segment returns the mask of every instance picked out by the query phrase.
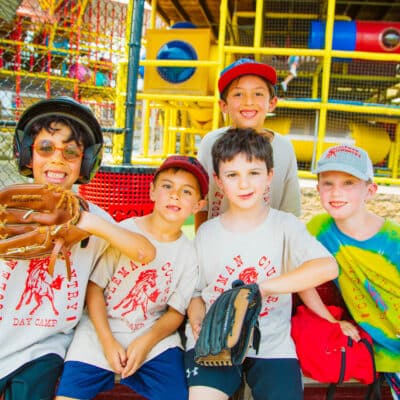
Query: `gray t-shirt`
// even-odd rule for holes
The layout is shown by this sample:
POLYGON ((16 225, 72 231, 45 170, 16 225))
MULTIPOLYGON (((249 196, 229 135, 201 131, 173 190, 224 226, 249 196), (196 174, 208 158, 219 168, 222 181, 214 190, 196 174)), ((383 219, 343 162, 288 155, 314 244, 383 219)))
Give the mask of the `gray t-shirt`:
MULTIPOLYGON (((127 229, 142 234, 148 238, 156 248, 156 258, 151 262, 145 265, 137 264, 119 251, 110 247, 100 261, 89 279, 104 289, 109 324, 115 338, 126 348, 137 337, 149 330, 152 326, 165 312, 169 305, 180 313, 184 314, 194 291, 198 272, 197 259, 193 243, 184 235, 172 242, 158 242, 146 233, 138 228, 134 218, 122 221, 121 225, 127 229)), ((66 358, 67 361, 79 361, 105 369, 112 370, 105 357, 95 329, 86 313, 78 326, 66 358)), ((170 348, 182 346, 179 334, 175 332, 155 345, 147 356, 146 361, 151 359, 170 348)))
MULTIPOLYGON (((89 238, 88 247, 82 248, 79 243, 71 247, 71 281, 67 280, 65 260, 58 258, 56 262, 53 276, 49 275, 48 268, 50 257, 30 260, 6 260, 0 259, 0 344, 0 378, 4 377, 21 366, 44 355, 52 353, 64 358, 66 350, 72 338, 73 330, 81 317, 84 304, 87 282, 95 264, 109 244, 105 241, 93 235, 89 238)), ((90 204, 90 211, 112 222, 112 217, 97 206, 90 204)))
MULTIPOLYGON (((316 258, 329 257, 329 252, 312 236, 308 232, 304 224, 291 214, 270 208, 268 216, 261 224, 251 231, 242 233, 228 231, 223 225, 219 217, 214 218, 201 225, 197 233, 195 241, 199 264, 199 280, 194 296, 201 296, 205 302, 207 310, 223 291, 230 289, 233 281, 240 279, 246 283, 258 283, 267 279, 273 278, 298 267, 305 262, 316 258)), ((251 348, 248 355, 252 357, 263 358, 296 358, 295 347, 290 334, 291 324, 292 298, 291 294, 270 295, 263 300, 259 321, 261 332, 261 342, 257 356, 251 348)), ((195 345, 190 325, 186 325, 186 333, 188 337, 187 348, 190 349, 195 345)))

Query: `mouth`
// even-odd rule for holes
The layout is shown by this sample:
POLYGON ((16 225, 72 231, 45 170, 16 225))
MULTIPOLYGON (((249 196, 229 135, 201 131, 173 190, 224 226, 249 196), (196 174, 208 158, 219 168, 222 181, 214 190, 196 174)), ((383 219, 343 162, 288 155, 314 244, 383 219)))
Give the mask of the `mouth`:
POLYGON ((169 205, 166 207, 169 211, 178 212, 182 209, 178 206, 174 205, 169 205))
POLYGON ((346 205, 348 203, 341 201, 332 201, 329 203, 332 208, 340 208, 346 205))
POLYGON ((45 175, 48 180, 54 182, 59 182, 65 179, 66 175, 68 175, 64 172, 56 171, 49 171, 49 170, 45 172, 45 175))
POLYGON ((240 112, 243 117, 248 119, 253 118, 257 115, 257 111, 253 110, 243 110, 240 112))
POLYGON ((238 197, 242 200, 246 200, 250 199, 253 195, 253 192, 245 194, 243 194, 239 195, 238 197))

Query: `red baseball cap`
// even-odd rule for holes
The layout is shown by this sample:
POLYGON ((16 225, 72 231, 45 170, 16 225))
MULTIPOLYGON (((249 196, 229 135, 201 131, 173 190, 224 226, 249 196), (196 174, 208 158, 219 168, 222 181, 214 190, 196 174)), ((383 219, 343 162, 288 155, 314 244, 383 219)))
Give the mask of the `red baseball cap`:
POLYGON ((219 93, 221 94, 230 83, 237 78, 244 75, 256 75, 261 77, 268 81, 273 85, 275 85, 277 81, 277 74, 275 69, 267 64, 259 63, 251 59, 245 58, 241 58, 231 64, 221 71, 219 79, 218 84, 219 93))
POLYGON ((196 178, 199 184, 201 195, 203 199, 207 195, 209 186, 209 177, 207 172, 199 161, 195 157, 179 155, 172 155, 167 158, 160 166, 156 172, 155 177, 162 171, 171 168, 180 168, 185 170, 193 174, 196 178))

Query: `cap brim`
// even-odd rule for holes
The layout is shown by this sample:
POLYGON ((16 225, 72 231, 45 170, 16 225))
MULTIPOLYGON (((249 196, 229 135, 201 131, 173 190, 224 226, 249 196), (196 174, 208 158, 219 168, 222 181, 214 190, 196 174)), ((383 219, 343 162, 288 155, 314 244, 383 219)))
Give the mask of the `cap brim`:
POLYGON ((266 64, 256 63, 249 63, 240 64, 226 71, 220 78, 218 84, 219 92, 222 93, 225 89, 227 85, 237 78, 244 75, 255 75, 263 78, 269 82, 273 85, 275 85, 277 81, 277 75, 276 70, 272 67, 266 64))
POLYGON ((314 170, 313 171, 314 174, 318 174, 322 172, 327 172, 331 171, 344 172, 364 181, 368 181, 372 178, 368 176, 367 175, 362 173, 358 170, 350 166, 344 164, 338 163, 332 163, 318 167, 314 170))
POLYGON ((199 184, 200 189, 202 197, 206 196, 208 192, 208 185, 209 187, 208 179, 208 175, 203 174, 196 166, 186 161, 182 160, 174 159, 175 160, 168 161, 161 165, 159 169, 156 172, 154 176, 163 171, 170 168, 180 168, 189 172, 195 176, 199 184))

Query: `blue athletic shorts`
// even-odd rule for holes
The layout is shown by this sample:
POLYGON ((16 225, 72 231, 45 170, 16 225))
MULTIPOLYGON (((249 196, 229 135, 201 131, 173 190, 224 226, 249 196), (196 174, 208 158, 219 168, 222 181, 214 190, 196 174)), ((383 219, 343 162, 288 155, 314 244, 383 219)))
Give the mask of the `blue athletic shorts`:
MULTIPOLYGON (((137 393, 146 398, 153 400, 187 400, 188 394, 184 370, 183 351, 178 348, 173 348, 167 350, 144 364, 137 372, 127 378, 121 379, 120 383, 125 385, 132 389, 137 393)), ((115 376, 114 372, 107 370, 85 363, 74 361, 67 361, 64 366, 64 370, 57 391, 57 395, 60 396, 83 399, 91 399, 101 392, 111 390, 114 386, 114 382, 115 376)))
POLYGON ((59 355, 53 354, 48 354, 31 361, 20 367, 10 374, 0 380, 0 396, 4 393, 4 400, 32 400, 36 399, 47 400, 53 400, 56 386, 63 367, 63 360, 59 355))
POLYGON ((254 400, 303 400, 303 388, 300 367, 297 359, 268 359, 246 358, 243 364, 239 366, 225 367, 205 367, 194 362, 194 350, 192 349, 185 353, 185 364, 188 386, 205 386, 217 389, 225 393, 230 397, 238 390, 242 381, 242 375, 244 375, 248 384, 251 389, 254 400))

